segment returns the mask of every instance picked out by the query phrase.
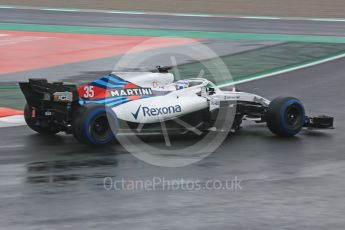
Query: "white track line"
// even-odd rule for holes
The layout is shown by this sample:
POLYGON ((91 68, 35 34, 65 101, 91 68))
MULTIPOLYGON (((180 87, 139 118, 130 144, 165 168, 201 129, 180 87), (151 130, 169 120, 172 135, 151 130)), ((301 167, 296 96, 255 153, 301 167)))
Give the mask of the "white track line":
POLYGON ((132 11, 103 10, 91 9, 85 9, 63 8, 59 8, 37 7, 24 6, 4 5, 0 5, 0 9, 4 9, 37 10, 47 11, 68 12, 78 12, 101 13, 116 14, 139 15, 156 15, 165 16, 188 17, 196 17, 219 18, 225 18, 242 19, 265 20, 289 20, 310 21, 333 22, 345 22, 345 18, 321 18, 299 17, 284 17, 262 16, 236 15, 211 14, 193 13, 159 12, 132 11))
POLYGON ((14 115, 13 116, 1 117, 0 120, 0 128, 7 127, 20 126, 25 125, 24 115, 14 115))
POLYGON ((73 9, 65 9, 51 8, 43 8, 45 9, 40 9, 38 10, 50 11, 54 11, 69 12, 77 12, 81 10, 73 9))
POLYGON ((231 86, 248 82, 265 78, 281 74, 290 72, 301 69, 321 64, 335 60, 345 57, 345 53, 344 53, 337 55, 327 58, 313 62, 305 64, 302 64, 294 67, 288 68, 282 70, 269 73, 242 80, 235 81, 219 85, 217 85, 221 88, 224 87, 231 86))
POLYGON ((0 149, 4 149, 17 148, 21 148, 25 146, 26 145, 6 145, 4 146, 0 146, 0 149))

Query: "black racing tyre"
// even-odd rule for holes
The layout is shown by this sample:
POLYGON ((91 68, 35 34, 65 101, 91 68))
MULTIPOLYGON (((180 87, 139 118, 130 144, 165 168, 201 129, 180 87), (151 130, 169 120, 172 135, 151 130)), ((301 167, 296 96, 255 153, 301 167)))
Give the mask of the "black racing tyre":
POLYGON ((297 99, 293 97, 278 97, 271 102, 268 107, 266 119, 267 121, 267 125, 271 132, 279 136, 293 136, 299 133, 303 127, 305 122, 305 112, 303 104, 297 99))
POLYGON ((105 145, 111 143, 115 138, 116 133, 114 133, 115 129, 112 129, 112 127, 118 127, 118 123, 116 114, 109 108, 104 105, 98 104, 86 104, 78 109, 73 115, 72 126, 72 131, 74 136, 79 142, 90 145, 105 145))
POLYGON ((232 124, 232 128, 231 129, 235 131, 237 131, 241 129, 241 125, 243 120, 243 115, 236 115, 234 119, 232 124))
POLYGON ((30 105, 26 104, 24 108, 24 118, 26 122, 27 125, 34 131, 41 134, 49 135, 53 135, 59 132, 61 131, 58 128, 50 126, 48 123, 38 122, 38 120, 32 117, 32 108, 30 105))

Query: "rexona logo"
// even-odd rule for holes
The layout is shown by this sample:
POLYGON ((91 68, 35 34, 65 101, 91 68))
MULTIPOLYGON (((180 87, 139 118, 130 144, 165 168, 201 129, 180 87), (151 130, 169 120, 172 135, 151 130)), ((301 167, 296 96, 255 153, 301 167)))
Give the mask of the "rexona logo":
POLYGON ((134 88, 132 89, 121 89, 111 90, 110 92, 112 97, 119 96, 136 96, 147 95, 151 95, 153 94, 151 88, 134 88))
POLYGON ((137 119, 139 114, 141 110, 143 115, 145 117, 164 115, 178 113, 182 111, 182 109, 180 105, 177 105, 165 107, 156 107, 158 108, 143 107, 140 105, 135 113, 132 113, 133 117, 136 119, 137 119))

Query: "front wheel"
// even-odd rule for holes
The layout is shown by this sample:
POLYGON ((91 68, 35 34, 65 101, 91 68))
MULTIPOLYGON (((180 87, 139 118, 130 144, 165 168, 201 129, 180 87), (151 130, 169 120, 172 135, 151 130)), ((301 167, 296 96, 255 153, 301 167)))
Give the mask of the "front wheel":
POLYGON ((267 121, 267 125, 271 132, 279 136, 293 136, 299 133, 303 127, 305 122, 305 112, 303 104, 298 99, 291 97, 278 97, 271 102, 268 107, 266 119, 267 121))
POLYGON ((111 143, 115 139, 115 135, 111 125, 114 124, 117 126, 117 118, 115 113, 109 108, 103 105, 88 104, 79 108, 73 116, 72 127, 73 134, 76 139, 81 142, 85 144, 94 145, 105 145, 111 143))

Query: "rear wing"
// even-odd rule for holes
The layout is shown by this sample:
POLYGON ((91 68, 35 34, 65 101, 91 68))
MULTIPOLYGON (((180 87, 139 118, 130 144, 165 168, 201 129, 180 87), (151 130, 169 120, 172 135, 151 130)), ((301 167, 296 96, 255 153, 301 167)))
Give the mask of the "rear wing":
POLYGON ((70 84, 65 84, 61 82, 52 83, 48 83, 46 79, 29 79, 29 82, 20 82, 19 85, 26 99, 27 103, 26 107, 30 113, 25 115, 29 119, 36 120, 34 126, 41 127, 46 126, 55 127, 54 129, 62 131, 65 131, 70 134, 71 120, 73 116, 73 111, 79 106, 79 97, 76 85, 70 84))
POLYGON ((65 84, 61 82, 50 83, 45 79, 29 79, 29 82, 20 82, 19 85, 26 99, 27 103, 31 106, 37 107, 43 104, 60 103, 71 103, 79 101, 79 97, 76 85, 70 84, 65 84))

